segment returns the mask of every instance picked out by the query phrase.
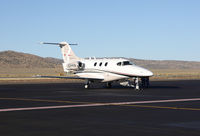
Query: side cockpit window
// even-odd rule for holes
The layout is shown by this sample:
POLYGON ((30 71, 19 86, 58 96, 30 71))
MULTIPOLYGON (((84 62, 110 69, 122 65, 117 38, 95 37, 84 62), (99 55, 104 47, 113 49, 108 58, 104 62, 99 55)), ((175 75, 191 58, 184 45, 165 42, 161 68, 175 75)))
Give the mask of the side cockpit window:
POLYGON ((94 65, 95 67, 97 64, 97 62, 95 62, 94 65))

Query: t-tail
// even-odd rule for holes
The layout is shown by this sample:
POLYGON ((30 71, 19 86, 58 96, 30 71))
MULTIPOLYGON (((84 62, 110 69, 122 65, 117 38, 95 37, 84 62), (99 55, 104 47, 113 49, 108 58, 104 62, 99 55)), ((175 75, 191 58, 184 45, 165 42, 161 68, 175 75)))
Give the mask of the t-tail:
POLYGON ((58 45, 61 49, 63 59, 64 63, 63 64, 63 68, 65 72, 70 73, 72 72, 73 73, 77 71, 83 70, 84 69, 84 65, 81 61, 81 58, 77 57, 71 48, 70 45, 78 45, 76 44, 70 44, 66 42, 55 43, 43 42, 40 44, 45 44, 58 45))

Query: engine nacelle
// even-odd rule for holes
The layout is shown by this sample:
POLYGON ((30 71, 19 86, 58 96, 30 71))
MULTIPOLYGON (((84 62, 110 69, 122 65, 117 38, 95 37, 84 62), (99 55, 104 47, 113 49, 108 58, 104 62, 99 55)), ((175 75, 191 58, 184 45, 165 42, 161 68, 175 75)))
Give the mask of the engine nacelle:
POLYGON ((79 61, 75 61, 77 62, 63 63, 63 68, 65 72, 73 72, 83 70, 85 68, 85 64, 79 61))

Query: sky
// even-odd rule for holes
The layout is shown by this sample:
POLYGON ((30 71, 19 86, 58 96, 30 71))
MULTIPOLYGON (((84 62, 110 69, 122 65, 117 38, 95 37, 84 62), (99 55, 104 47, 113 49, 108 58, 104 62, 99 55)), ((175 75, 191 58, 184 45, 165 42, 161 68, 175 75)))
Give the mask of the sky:
POLYGON ((0 0, 0 51, 11 50, 33 54, 45 57, 49 57, 62 58, 60 50, 58 47, 51 45, 42 45, 37 43, 42 42, 58 42, 65 41, 69 43, 78 43, 78 46, 73 46, 72 48, 76 55, 83 58, 95 56, 98 57, 124 57, 141 59, 166 60, 177 60, 200 61, 200 0, 0 0))

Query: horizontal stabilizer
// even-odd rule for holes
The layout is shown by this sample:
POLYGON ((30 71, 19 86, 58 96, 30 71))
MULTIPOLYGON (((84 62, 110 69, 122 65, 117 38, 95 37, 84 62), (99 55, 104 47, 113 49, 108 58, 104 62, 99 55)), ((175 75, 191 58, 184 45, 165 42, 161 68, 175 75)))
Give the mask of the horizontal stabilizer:
POLYGON ((44 44, 57 45, 62 45, 60 46, 64 45, 63 46, 68 44, 69 45, 79 45, 77 44, 69 44, 66 42, 55 43, 45 42, 40 42, 40 44, 44 44))

